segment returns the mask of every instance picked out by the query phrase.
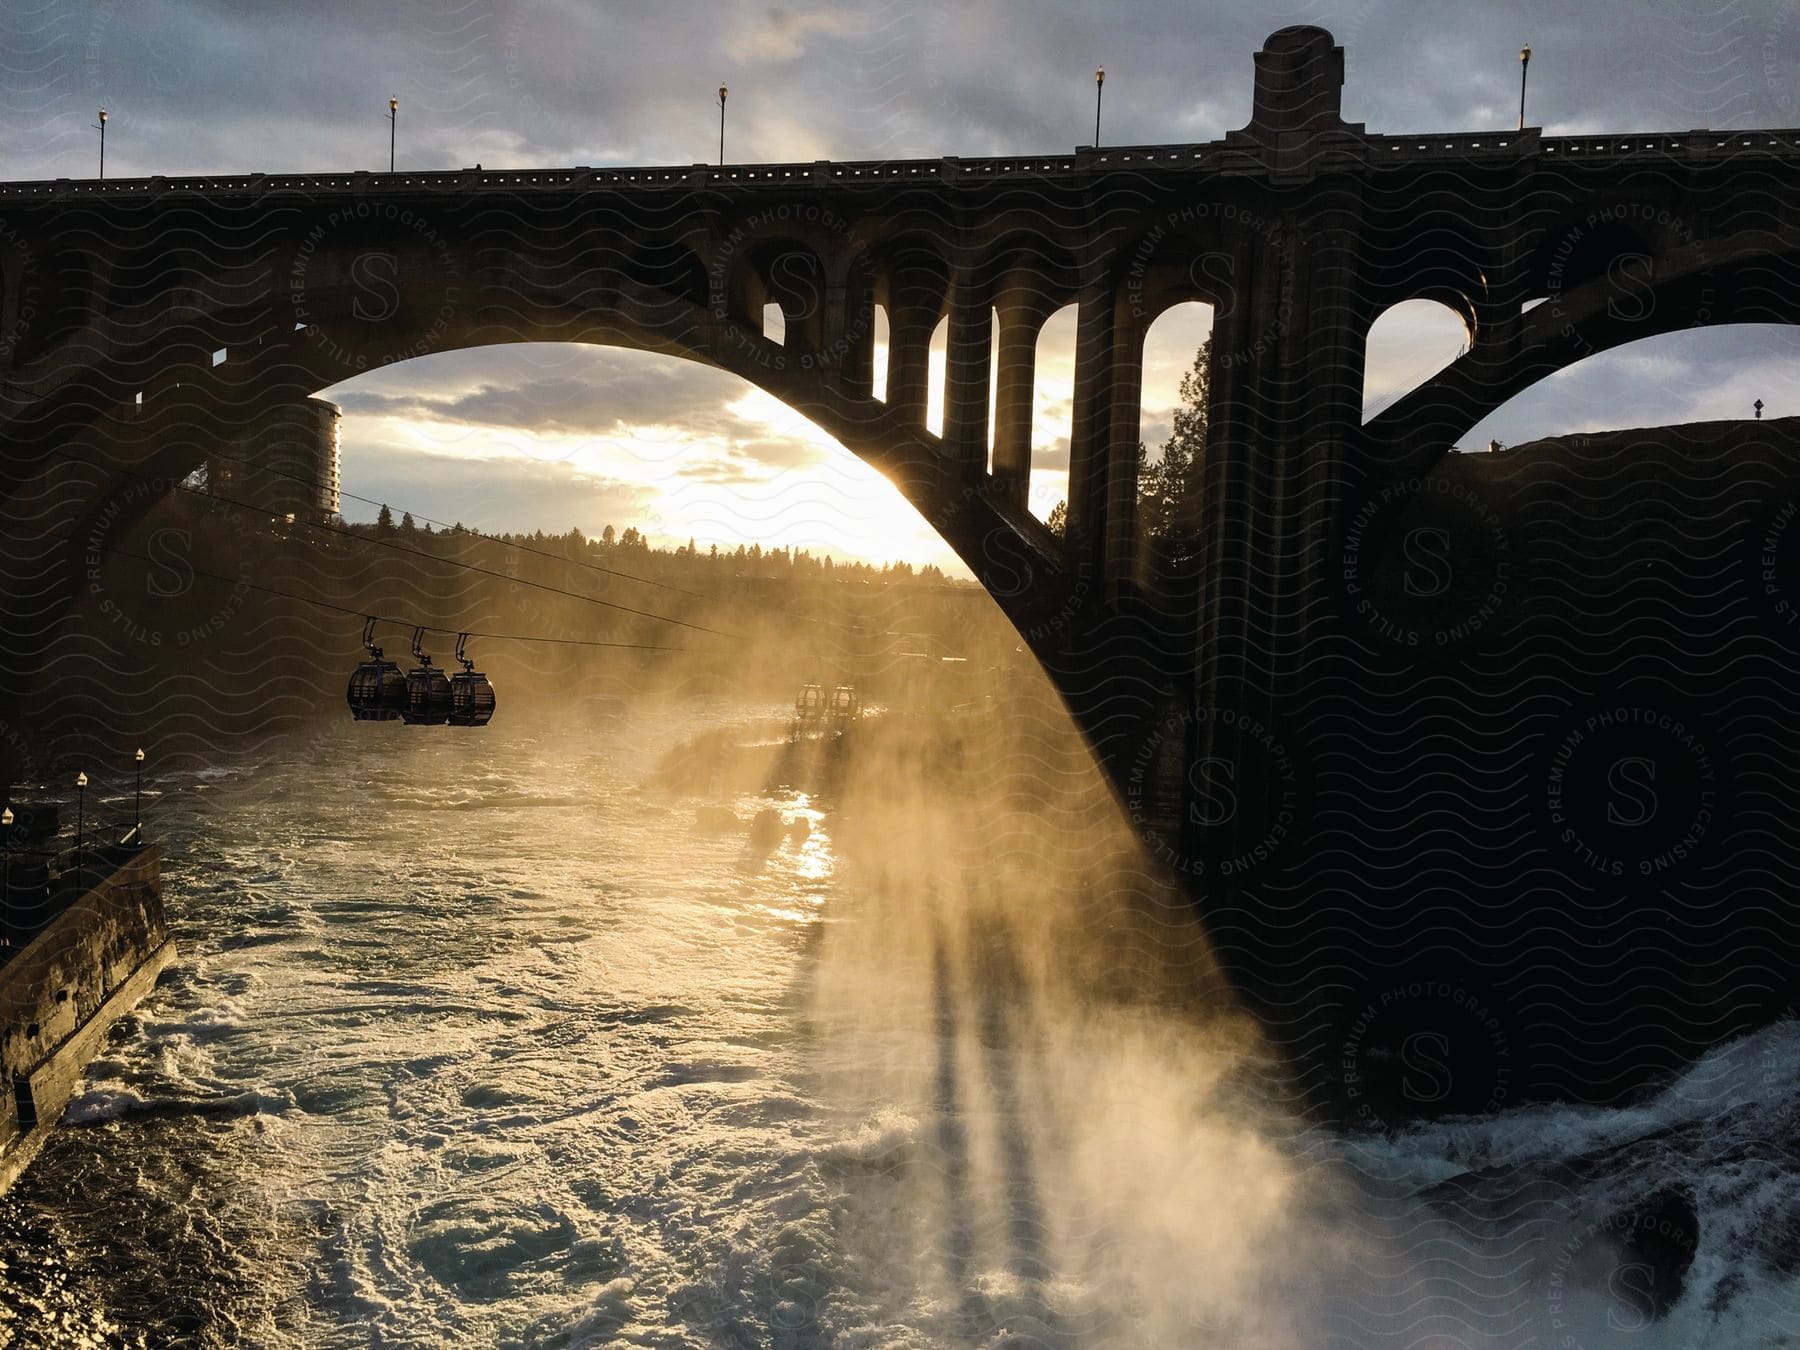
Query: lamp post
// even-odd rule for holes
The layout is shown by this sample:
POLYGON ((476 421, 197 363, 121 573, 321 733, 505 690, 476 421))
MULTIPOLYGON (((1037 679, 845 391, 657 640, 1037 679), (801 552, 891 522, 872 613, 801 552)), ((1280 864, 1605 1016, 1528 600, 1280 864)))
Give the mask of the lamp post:
POLYGON ((1096 106, 1094 140, 1094 147, 1098 150, 1100 143, 1101 103, 1105 73, 1104 68, 1100 67, 1095 70, 1096 96, 1096 106))
POLYGON ((104 180, 105 142, 106 127, 108 120, 108 111, 102 107, 98 112, 98 119, 97 128, 100 136, 99 159, 99 179, 104 180))
POLYGON ((142 845, 141 828, 141 797, 143 765, 145 756, 143 749, 139 748, 135 753, 136 781, 134 809, 134 827, 133 834, 135 842, 142 845))
POLYGON ((85 771, 79 773, 76 782, 78 789, 78 825, 76 839, 76 860, 77 888, 80 888, 83 872, 83 838, 85 791, 88 781, 85 771))
POLYGON ((1760 420, 1764 406, 1764 402, 1759 398, 1753 403, 1754 417, 1755 420, 1760 420))
POLYGON ((396 96, 389 99, 390 140, 390 161, 389 172, 393 173, 395 169, 395 149, 397 130, 397 115, 398 101, 396 96))
POLYGON ((1521 66, 1521 88, 1518 130, 1523 131, 1525 127, 1525 104, 1526 84, 1529 62, 1531 55, 1531 49, 1528 45, 1521 48, 1520 54, 1521 66))
POLYGON ((718 90, 719 107, 720 111, 719 154, 718 162, 722 168, 724 161, 725 113, 728 90, 727 85, 721 84, 718 90))
POLYGON ((0 841, 0 849, 4 854, 4 874, 3 889, 0 893, 0 912, 4 917, 5 927, 0 927, 0 944, 10 945, 10 937, 5 928, 10 926, 12 918, 12 907, 10 895, 10 837, 15 815, 8 805, 0 814, 0 825, 4 830, 4 837, 0 841))

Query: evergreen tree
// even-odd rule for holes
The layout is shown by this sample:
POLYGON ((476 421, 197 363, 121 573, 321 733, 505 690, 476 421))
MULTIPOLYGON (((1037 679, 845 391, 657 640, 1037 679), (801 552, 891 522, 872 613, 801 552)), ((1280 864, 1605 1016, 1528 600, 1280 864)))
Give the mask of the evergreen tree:
POLYGON ((1200 500, 1205 468, 1210 383, 1211 337, 1202 345, 1180 385, 1181 402, 1174 411, 1172 432, 1156 465, 1148 464, 1145 447, 1139 445, 1139 496, 1141 517, 1150 538, 1172 542, 1179 554, 1192 551, 1200 531, 1200 500))
POLYGON ((413 533, 416 529, 414 519, 409 512, 404 512, 401 521, 400 528, 403 533, 413 533))
MULTIPOLYGON (((1174 411, 1172 432, 1155 463, 1151 462, 1147 445, 1141 441, 1137 448, 1139 522, 1143 533, 1164 564, 1183 569, 1191 566, 1198 553, 1202 485, 1205 473, 1210 385, 1211 337, 1197 351, 1194 363, 1180 381, 1180 403, 1174 411)), ((1045 522, 1052 534, 1060 537, 1067 531, 1067 501, 1058 501, 1045 522)))
POLYGON ((391 509, 384 503, 380 508, 376 524, 378 530, 384 532, 393 530, 393 519, 391 509))

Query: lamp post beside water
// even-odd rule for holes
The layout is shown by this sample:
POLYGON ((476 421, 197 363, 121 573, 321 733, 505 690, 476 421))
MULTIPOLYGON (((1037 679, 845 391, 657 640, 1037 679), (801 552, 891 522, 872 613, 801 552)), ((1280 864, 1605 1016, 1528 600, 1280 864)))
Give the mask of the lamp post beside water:
POLYGON ((1098 67, 1095 72, 1096 94, 1096 106, 1094 140, 1094 148, 1098 149, 1100 145, 1101 103, 1105 74, 1104 67, 1098 67))
POLYGON ((136 776, 133 840, 135 844, 142 845, 141 828, 141 798, 143 765, 145 756, 142 748, 138 748, 135 754, 136 776))
MULTIPOLYGON (((0 891, 0 916, 6 926, 11 926, 12 906, 10 894, 10 837, 14 820, 14 812, 7 806, 0 814, 0 827, 5 831, 0 839, 0 849, 4 855, 4 876, 0 891)), ((0 926, 0 944, 10 945, 10 936, 0 926)))
POLYGON ((85 771, 79 773, 76 782, 78 790, 78 824, 76 838, 76 861, 77 887, 80 888, 83 872, 83 838, 85 791, 88 781, 85 771))

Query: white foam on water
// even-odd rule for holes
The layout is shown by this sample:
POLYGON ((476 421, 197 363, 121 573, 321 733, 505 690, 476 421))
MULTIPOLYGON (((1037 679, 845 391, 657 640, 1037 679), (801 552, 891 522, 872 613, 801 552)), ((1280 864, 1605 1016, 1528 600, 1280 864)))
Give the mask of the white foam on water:
MULTIPOLYGON (((694 732, 691 710, 636 715, 617 741, 495 735, 459 742, 453 762, 423 739, 377 745, 343 726, 331 754, 257 767, 167 866, 182 962, 92 1071, 66 1117, 99 1146, 45 1156, 44 1192, 109 1193, 173 1224, 145 1235, 90 1226, 81 1239, 149 1272, 173 1261, 242 1340, 275 1345, 531 1343, 814 1347, 1119 1346, 1768 1346, 1800 1342, 1794 1277, 1775 1273, 1765 1238, 1796 1211, 1793 1168, 1764 1146, 1800 1098, 1800 1033, 1790 1024, 1722 1049, 1637 1109, 1528 1108, 1373 1137, 1309 1133, 1258 1104, 1242 1073, 1261 1053, 1248 1024, 1192 997, 1205 982, 1199 930, 1143 876, 1120 881, 1083 848, 1082 812, 960 821, 924 797, 875 810, 756 797, 815 826, 762 860, 691 832, 692 808, 649 811, 635 786, 661 749, 694 732), (1670 1182, 1692 1187, 1701 1221, 1699 1251, 1675 1309, 1641 1328, 1602 1216, 1670 1182), (1417 1193, 1478 1168, 1543 1169, 1617 1150, 1528 1230, 1456 1222, 1417 1193), (373 809, 344 782, 377 785, 418 809, 373 809), (453 849, 418 823, 439 810, 458 817, 453 849)), ((119 1284, 113 1321, 143 1317, 151 1294, 119 1284)), ((719 704, 699 729, 750 717, 719 704)))

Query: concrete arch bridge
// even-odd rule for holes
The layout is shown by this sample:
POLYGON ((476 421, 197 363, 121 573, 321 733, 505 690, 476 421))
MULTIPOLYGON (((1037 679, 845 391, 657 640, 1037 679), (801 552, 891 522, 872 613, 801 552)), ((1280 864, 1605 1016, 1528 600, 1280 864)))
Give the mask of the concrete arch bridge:
POLYGON ((1227 970, 1292 1055, 1314 1099, 1406 1111, 1406 1038, 1448 1025, 1464 1094, 1509 1068, 1514 1096, 1621 1094, 1792 997, 1793 904, 1743 906, 1750 856, 1785 878, 1800 870, 1800 839, 1756 803, 1794 769, 1793 651, 1752 542, 1800 473, 1790 427, 1729 423, 1483 457, 1448 455, 1462 435, 1520 390, 1593 354, 1661 332, 1800 319, 1800 132, 1380 134, 1342 119, 1344 53, 1322 29, 1289 28, 1258 52, 1250 120, 1218 141, 1015 158, 426 173, 221 176, 0 184, 0 537, 5 541, 0 682, 19 709, 84 578, 96 523, 148 509, 141 476, 176 482, 253 419, 367 368, 457 348, 532 340, 598 343, 682 356, 735 373, 804 415, 894 480, 994 596, 1049 672, 1150 846, 1188 878, 1227 970), (1135 510, 1144 335, 1160 313, 1192 299, 1215 310, 1200 580, 1177 595, 1150 579, 1135 510), (1570 825, 1557 772, 1595 788, 1646 781, 1585 758, 1584 719, 1620 699, 1652 720, 1606 752, 1686 794, 1672 809, 1712 823, 1666 868, 1606 812, 1570 825), (1027 510, 1036 334, 1065 305, 1078 306, 1067 531, 1055 536, 1027 510), (1450 307, 1468 330, 1466 353, 1372 420, 1362 418, 1367 332, 1387 308, 1421 297, 1450 307), (929 344, 948 321, 942 434, 927 430, 929 344), (1630 1029, 1596 1064, 1569 1022, 1630 1029), (1705 784, 1693 749, 1654 718, 1696 733, 1731 785, 1705 784), (877 308, 889 329, 883 397, 874 370, 877 308), (1405 994, 1422 969, 1457 997, 1405 994))

